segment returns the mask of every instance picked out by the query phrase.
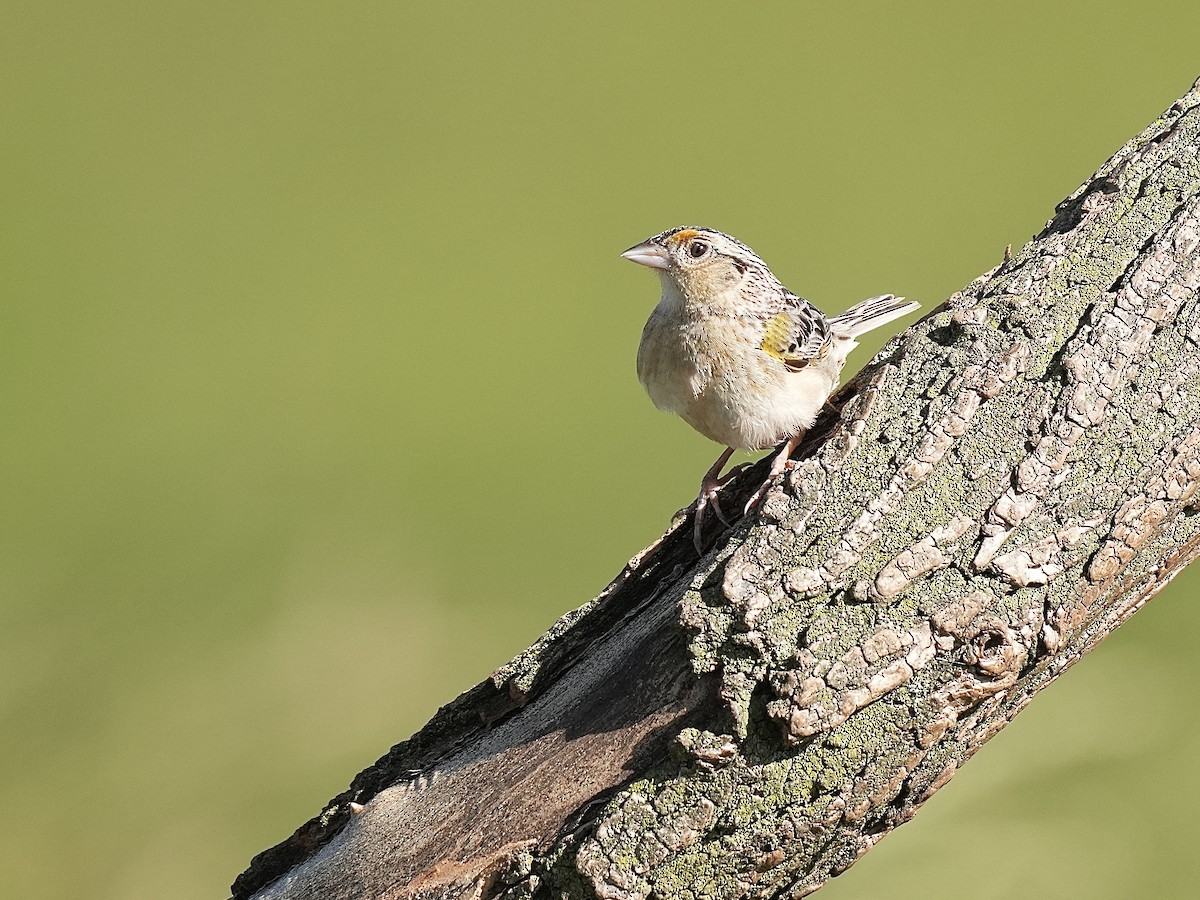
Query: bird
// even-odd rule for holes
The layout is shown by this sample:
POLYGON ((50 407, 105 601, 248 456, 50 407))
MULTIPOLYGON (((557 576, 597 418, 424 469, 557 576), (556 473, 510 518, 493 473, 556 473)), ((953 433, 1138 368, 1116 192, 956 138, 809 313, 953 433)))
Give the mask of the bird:
POLYGON ((637 356, 637 376, 656 408, 678 415, 697 431, 726 448, 704 476, 694 506, 693 539, 699 554, 704 554, 701 536, 704 509, 711 505, 719 520, 729 525, 716 497, 719 489, 749 464, 738 465, 722 478, 721 471, 735 450, 762 450, 780 445, 764 482, 746 503, 745 512, 753 508, 788 466, 791 455, 836 386, 847 357, 861 335, 919 308, 919 303, 889 293, 867 299, 829 318, 805 299, 784 286, 757 254, 742 242, 716 229, 679 225, 627 249, 621 257, 656 271, 660 278, 663 294, 645 324, 637 356))

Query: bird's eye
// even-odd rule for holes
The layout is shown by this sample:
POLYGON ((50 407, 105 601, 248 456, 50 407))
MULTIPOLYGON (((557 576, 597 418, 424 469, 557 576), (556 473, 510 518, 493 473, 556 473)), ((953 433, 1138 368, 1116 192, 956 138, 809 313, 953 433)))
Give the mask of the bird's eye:
POLYGON ((690 256, 695 259, 701 258, 707 253, 710 248, 708 244, 702 241, 697 240, 689 243, 687 247, 687 251, 690 256))

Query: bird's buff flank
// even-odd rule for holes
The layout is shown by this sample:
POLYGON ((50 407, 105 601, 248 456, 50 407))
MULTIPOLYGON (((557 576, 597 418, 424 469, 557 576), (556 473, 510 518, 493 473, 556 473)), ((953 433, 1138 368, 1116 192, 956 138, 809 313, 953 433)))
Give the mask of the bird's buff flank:
POLYGON ((694 516, 694 540, 700 553, 703 510, 710 504, 722 522, 726 522, 717 500, 717 492, 741 467, 721 477, 721 471, 735 449, 765 449, 782 443, 765 482, 746 503, 749 511, 787 467, 790 456, 836 386, 847 356, 861 335, 917 308, 919 303, 888 294, 865 300, 843 313, 828 319, 806 300, 785 288, 751 249, 723 232, 701 227, 677 227, 626 250, 622 257, 656 270, 662 283, 662 296, 644 328, 637 360, 638 377, 657 408, 678 414, 696 430, 727 448, 703 478, 694 516))

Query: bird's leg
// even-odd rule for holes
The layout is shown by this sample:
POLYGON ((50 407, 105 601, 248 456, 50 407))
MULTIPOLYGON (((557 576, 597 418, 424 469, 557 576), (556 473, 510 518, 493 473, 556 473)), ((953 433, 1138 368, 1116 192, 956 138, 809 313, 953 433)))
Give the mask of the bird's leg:
POLYGON ((777 454, 773 457, 769 473, 763 483, 747 501, 744 512, 747 513, 762 500, 780 476, 789 466, 791 454, 799 444, 803 436, 803 431, 787 440, 780 448, 777 454))
POLYGON ((719 490, 755 463, 748 462, 740 463, 721 476, 720 472, 734 451, 734 448, 727 448, 705 475, 702 481, 701 489, 696 502, 696 513, 694 523, 694 542, 698 551, 702 554, 701 530, 703 521, 703 510, 710 505, 719 520, 727 528, 731 524, 723 512, 718 499, 719 490))
POLYGON ((719 520, 725 525, 729 525, 717 501, 717 491, 733 473, 728 476, 724 480, 720 478, 720 472, 734 452, 734 448, 726 448, 703 478, 699 494, 697 498, 693 529, 693 537, 698 553, 703 553, 701 536, 704 508, 711 504, 719 520))

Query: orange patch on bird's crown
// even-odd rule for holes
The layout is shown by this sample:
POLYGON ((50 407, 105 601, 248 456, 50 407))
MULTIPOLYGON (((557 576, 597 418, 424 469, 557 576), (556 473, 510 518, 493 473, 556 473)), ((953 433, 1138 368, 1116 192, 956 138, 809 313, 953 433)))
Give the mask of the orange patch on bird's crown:
POLYGON ((669 236, 666 240, 673 243, 683 243, 699 235, 699 232, 693 229, 684 229, 669 236))

